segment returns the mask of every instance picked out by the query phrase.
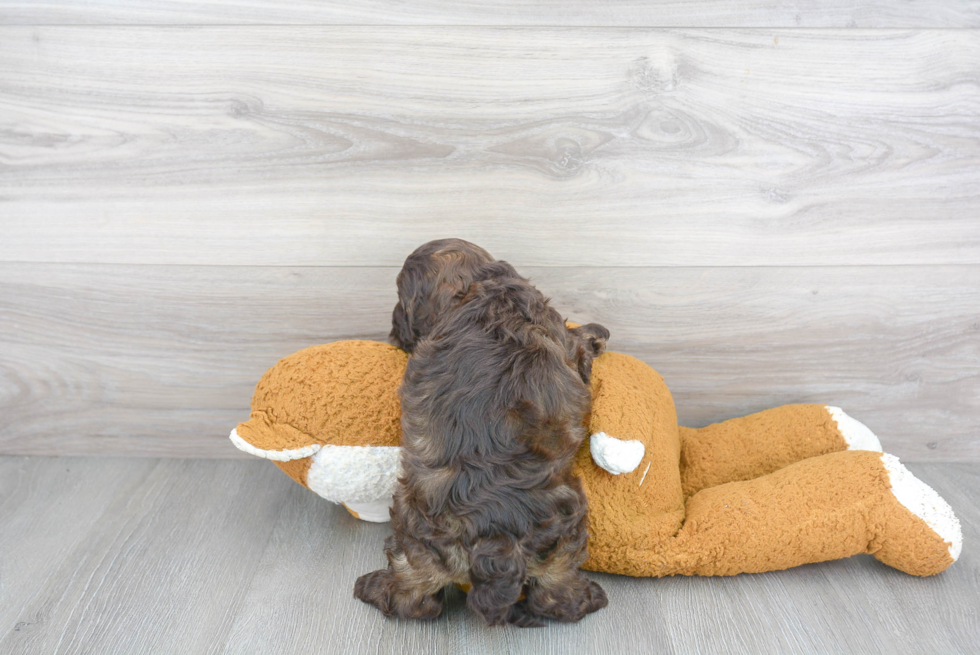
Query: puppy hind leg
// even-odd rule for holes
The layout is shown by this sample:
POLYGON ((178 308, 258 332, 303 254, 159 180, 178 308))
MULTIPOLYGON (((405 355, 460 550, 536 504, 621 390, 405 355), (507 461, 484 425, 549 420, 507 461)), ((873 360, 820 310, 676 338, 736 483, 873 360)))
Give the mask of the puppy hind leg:
POLYGON ((538 624, 523 611, 524 607, 515 607, 520 599, 526 573, 525 555, 514 537, 507 535, 498 535, 479 541, 470 551, 470 577, 472 588, 467 595, 467 606, 486 620, 489 625, 499 625, 509 622, 530 627, 538 624))
POLYGON ((360 576, 355 583, 354 596, 364 602, 375 606, 387 616, 416 619, 435 619, 443 610, 444 588, 450 581, 448 575, 433 561, 420 561, 413 564, 392 535, 386 544, 386 551, 389 561, 389 567, 360 576))
POLYGON ((608 605, 608 599, 604 590, 596 583, 589 580, 578 568, 559 561, 550 563, 548 570, 543 574, 530 580, 528 585, 527 598, 528 609, 536 615, 563 622, 577 622, 585 616, 608 605))

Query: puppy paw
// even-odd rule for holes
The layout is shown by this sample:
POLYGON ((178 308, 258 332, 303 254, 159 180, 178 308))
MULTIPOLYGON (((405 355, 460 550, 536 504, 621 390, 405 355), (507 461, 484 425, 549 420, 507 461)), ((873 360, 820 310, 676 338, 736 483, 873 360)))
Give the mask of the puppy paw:
POLYGON ((608 604, 608 598, 606 593, 600 585, 589 580, 586 595, 587 599, 585 609, 585 614, 591 613, 607 606, 608 604))
POLYGON ((393 599, 393 578, 389 570, 378 570, 359 577, 356 581, 354 589, 354 596, 363 602, 374 606, 387 616, 394 616, 393 599))
POLYGON ((510 607, 506 619, 506 623, 524 628, 531 628, 544 627, 545 624, 542 618, 533 613, 528 607, 526 601, 522 600, 510 607))
POLYGON ((420 594, 410 590, 399 589, 396 578, 389 568, 372 572, 359 577, 355 583, 354 596, 364 602, 374 606, 387 616, 421 620, 434 619, 440 615, 443 609, 444 589, 434 594, 420 594))
POLYGON ((579 577, 570 582, 549 587, 532 587, 529 596, 529 609, 537 615, 563 622, 577 622, 589 614, 608 605, 608 599, 604 590, 597 584, 578 573, 579 577))

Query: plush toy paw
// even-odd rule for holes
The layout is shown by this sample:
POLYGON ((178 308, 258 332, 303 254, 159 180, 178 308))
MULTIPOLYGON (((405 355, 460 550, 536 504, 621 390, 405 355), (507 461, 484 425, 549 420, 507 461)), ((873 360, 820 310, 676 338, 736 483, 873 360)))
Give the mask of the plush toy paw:
POLYGON ((882 521, 884 525, 880 539, 873 545, 875 557, 885 564, 914 575, 931 575, 943 570, 957 560, 962 550, 962 534, 960 524, 951 507, 937 492, 913 475, 894 455, 881 454, 881 462, 887 472, 890 485, 890 490, 895 502, 909 512, 893 511, 882 521))
POLYGON ((879 439, 867 426, 846 414, 840 407, 826 406, 828 412, 837 424, 837 428, 847 445, 847 450, 862 450, 882 452, 882 448, 879 439))
POLYGON ((392 500, 389 496, 388 498, 373 502, 342 502, 343 506, 356 518, 364 521, 381 523, 390 521, 390 509, 392 504, 392 500))
POLYGON ((388 522, 392 497, 401 471, 399 446, 353 446, 313 444, 298 448, 274 450, 258 448, 243 439, 235 430, 231 430, 230 439, 240 450, 273 461, 296 481, 328 500, 342 504, 356 518, 371 522, 388 522))

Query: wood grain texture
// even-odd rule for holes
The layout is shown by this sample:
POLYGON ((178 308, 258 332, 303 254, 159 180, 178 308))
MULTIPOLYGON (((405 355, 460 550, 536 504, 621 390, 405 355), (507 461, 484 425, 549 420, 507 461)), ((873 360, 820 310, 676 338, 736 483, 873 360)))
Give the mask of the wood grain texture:
POLYGON ((399 265, 405 252, 424 240, 455 234, 494 250, 509 249, 514 264, 612 266, 978 264, 980 251, 980 32, 972 30, 731 30, 314 27, 140 28, 0 27, 0 209, 4 223, 0 261, 261 265, 399 265))
MULTIPOLYGON (((888 451, 910 460, 980 460, 980 375, 980 266, 937 267, 645 268, 521 268, 564 314, 585 321, 600 321, 611 330, 610 349, 637 355, 664 375, 673 393, 682 423, 697 426, 791 402, 819 402, 841 406, 877 433, 888 451)), ((227 432, 246 416, 255 382, 277 359, 309 345, 345 338, 385 339, 395 299, 395 267, 317 268, 55 265, 0 264, 0 452, 24 454, 101 454, 228 457, 241 455, 227 443, 227 432)))
POLYGON ((25 553, 61 553, 61 557, 26 557, 1 545, 17 595, 10 598, 13 608, 0 625, 0 651, 7 653, 160 653, 179 645, 181 652, 202 653, 226 635, 243 601, 254 567, 265 548, 288 489, 279 483, 277 471, 210 461, 158 460, 60 459, 15 461, 24 471, 21 484, 29 487, 21 492, 54 500, 27 502, 1 517, 4 538, 25 553), (75 478, 82 498, 75 500, 72 487, 57 482, 49 489, 47 477, 75 478), (81 505, 81 499, 107 497, 110 489, 116 492, 91 509, 81 505), (67 516, 63 503, 79 504, 83 511, 67 516))
POLYGON ((444 655, 500 653, 562 655, 593 653, 812 653, 817 652, 972 653, 980 627, 976 610, 980 599, 980 561, 969 545, 979 540, 980 513, 974 500, 980 492, 980 469, 977 464, 912 464, 909 468, 948 500, 961 519, 967 546, 958 562, 937 577, 915 578, 890 569, 867 556, 770 573, 721 578, 638 579, 590 573, 608 592, 611 606, 575 625, 552 624, 541 630, 488 629, 464 607, 462 594, 451 592, 444 615, 431 623, 389 620, 351 596, 355 577, 383 564, 382 543, 390 527, 356 521, 346 511, 297 486, 268 463, 255 460, 225 462, 124 459, 0 458, 0 566, 4 576, 0 608, 0 649, 27 655, 96 652, 138 654, 168 652, 177 643, 183 653, 420 653, 444 655))
POLYGON ((31 602, 64 562, 76 554, 80 544, 91 538, 93 526, 103 519, 115 500, 139 486, 155 465, 151 460, 133 460, 125 465, 108 468, 95 459, 0 458, 0 643, 12 633, 29 634, 45 623, 49 615, 43 606, 31 606, 31 602))
POLYGON ((820 2, 801 0, 776 3, 759 0, 728 2, 721 0, 618 0, 610 3, 591 0, 516 0, 443 2, 428 0, 406 3, 389 0, 340 1, 294 0, 287 3, 274 0, 227 1, 157 0, 86 0, 50 0, 44 1, 0 0, 0 24, 70 24, 85 25, 108 24, 291 24, 585 26, 658 27, 980 27, 980 6, 969 0, 827 0, 820 2))

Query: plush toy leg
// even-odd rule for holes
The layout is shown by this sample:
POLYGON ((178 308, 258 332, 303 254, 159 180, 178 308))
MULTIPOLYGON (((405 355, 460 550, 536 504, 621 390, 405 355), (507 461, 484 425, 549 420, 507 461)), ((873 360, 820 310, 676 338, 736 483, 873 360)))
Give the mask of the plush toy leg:
POLYGON ((845 450, 864 450, 881 451, 880 443, 869 429, 837 408, 812 404, 784 406, 714 424, 700 429, 679 427, 681 438, 681 470, 684 495, 689 496, 703 489, 729 482, 752 479, 808 458, 845 450))
POLYGON ((945 569, 958 557, 962 541, 958 522, 946 501, 910 473, 892 456, 866 451, 844 451, 801 461, 759 478, 707 488, 688 499, 686 521, 676 536, 654 551, 621 550, 618 560, 600 562, 603 570, 639 576, 688 575, 724 575, 775 570, 868 553, 888 565, 913 575, 932 575, 945 569))

